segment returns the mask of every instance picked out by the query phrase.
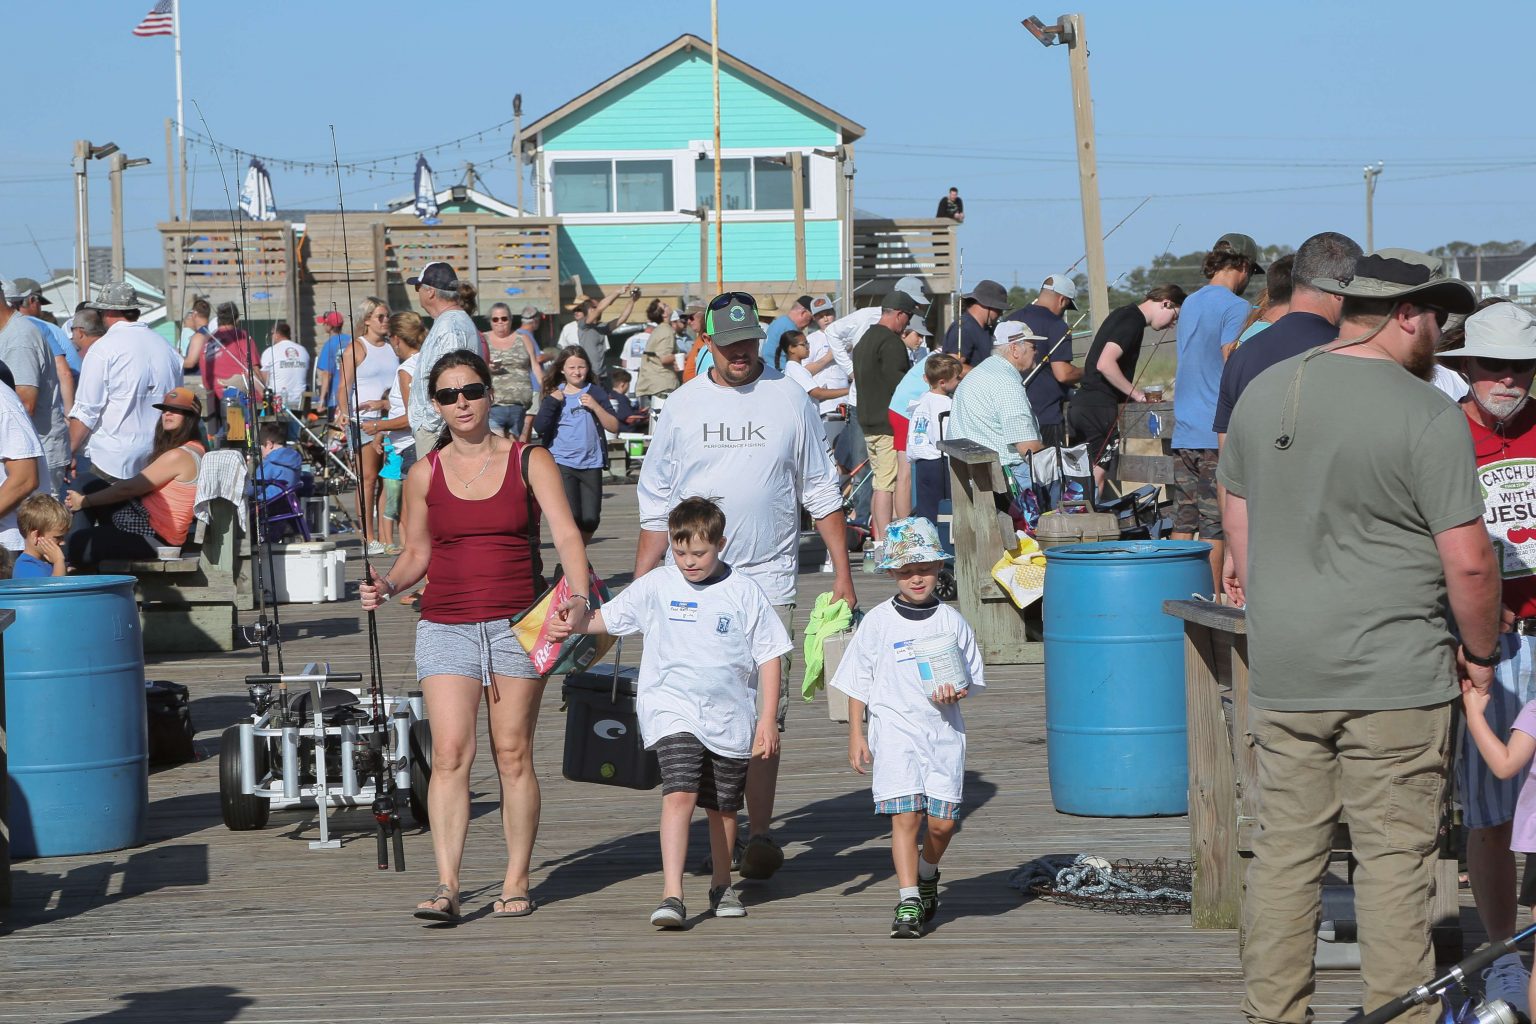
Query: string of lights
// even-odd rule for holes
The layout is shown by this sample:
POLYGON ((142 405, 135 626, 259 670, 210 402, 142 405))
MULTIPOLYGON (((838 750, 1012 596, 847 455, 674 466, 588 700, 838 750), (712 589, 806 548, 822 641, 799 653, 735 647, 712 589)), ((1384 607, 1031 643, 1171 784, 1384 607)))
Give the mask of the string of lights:
MULTIPOLYGON (((348 173, 390 177, 408 177, 418 156, 439 154, 485 138, 513 125, 514 121, 510 119, 448 141, 385 156, 341 162, 339 168, 348 173), (410 164, 401 170, 401 164, 410 164)), ((188 143, 230 157, 236 166, 253 157, 262 161, 269 169, 329 174, 335 173, 338 165, 333 160, 315 161, 268 155, 218 142, 187 125, 184 132, 188 143)))

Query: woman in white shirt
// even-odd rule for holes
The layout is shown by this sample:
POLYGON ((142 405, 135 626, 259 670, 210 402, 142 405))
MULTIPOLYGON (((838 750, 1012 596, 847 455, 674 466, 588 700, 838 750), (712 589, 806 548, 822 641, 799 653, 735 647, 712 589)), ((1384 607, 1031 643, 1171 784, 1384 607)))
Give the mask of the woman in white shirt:
MULTIPOLYGON (((380 298, 368 297, 360 303, 357 319, 359 337, 343 351, 338 360, 339 377, 337 421, 345 426, 351 417, 361 423, 382 419, 389 410, 389 393, 396 385, 400 360, 389 341, 389 308, 380 298)), ((383 462, 382 446, 370 439, 361 445, 358 459, 363 482, 363 507, 360 517, 369 554, 382 554, 385 546, 378 540, 377 523, 381 493, 377 478, 383 462)))

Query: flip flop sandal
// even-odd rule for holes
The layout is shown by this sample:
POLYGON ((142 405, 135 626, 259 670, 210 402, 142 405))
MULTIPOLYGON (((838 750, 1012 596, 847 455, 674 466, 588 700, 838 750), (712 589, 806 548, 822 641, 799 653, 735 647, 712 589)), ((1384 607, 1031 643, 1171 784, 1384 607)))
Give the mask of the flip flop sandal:
POLYGON ((439 885, 429 899, 432 906, 414 908, 413 917, 424 921, 444 923, 457 923, 460 919, 456 894, 452 888, 446 885, 439 885), (435 905, 440 901, 447 903, 446 909, 440 909, 435 905))
POLYGON ((499 906, 504 909, 495 910, 489 916, 511 918, 530 916, 537 908, 536 902, 526 895, 520 896, 504 896, 493 901, 493 907, 499 906), (510 904, 524 904, 523 909, 514 911, 505 909, 510 904))

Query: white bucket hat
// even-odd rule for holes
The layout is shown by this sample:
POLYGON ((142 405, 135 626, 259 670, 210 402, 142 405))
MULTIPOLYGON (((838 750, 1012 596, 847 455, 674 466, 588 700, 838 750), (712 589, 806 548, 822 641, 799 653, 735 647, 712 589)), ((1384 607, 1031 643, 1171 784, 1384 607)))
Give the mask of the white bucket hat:
POLYGON ((1440 358, 1466 357, 1511 360, 1536 360, 1536 316, 1512 302, 1497 302, 1468 316, 1464 323, 1465 339, 1461 347, 1439 353, 1440 358))

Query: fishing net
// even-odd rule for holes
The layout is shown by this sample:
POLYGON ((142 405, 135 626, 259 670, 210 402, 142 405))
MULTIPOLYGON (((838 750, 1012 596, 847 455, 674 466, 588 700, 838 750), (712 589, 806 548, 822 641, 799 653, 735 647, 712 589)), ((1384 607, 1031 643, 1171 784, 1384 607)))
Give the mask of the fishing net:
POLYGON ((1009 878, 1010 885, 1026 894, 1056 903, 1105 912, 1138 915, 1169 915, 1190 913, 1193 861, 1161 858, 1148 861, 1123 859, 1112 863, 1100 857, 1078 854, 1041 857, 1024 865, 1009 878))

